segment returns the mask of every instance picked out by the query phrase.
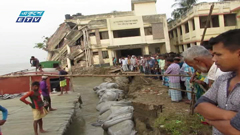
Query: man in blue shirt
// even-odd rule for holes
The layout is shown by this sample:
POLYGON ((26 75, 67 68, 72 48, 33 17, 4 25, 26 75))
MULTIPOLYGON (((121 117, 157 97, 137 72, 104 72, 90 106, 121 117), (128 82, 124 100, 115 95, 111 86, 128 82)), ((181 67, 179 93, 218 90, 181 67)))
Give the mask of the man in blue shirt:
MULTIPOLYGON (((3 107, 0 105, 0 111, 2 111, 2 120, 0 120, 0 126, 4 125, 7 119, 8 113, 7 109, 3 107)), ((1 128, 0 129, 0 135, 2 135, 1 128)))

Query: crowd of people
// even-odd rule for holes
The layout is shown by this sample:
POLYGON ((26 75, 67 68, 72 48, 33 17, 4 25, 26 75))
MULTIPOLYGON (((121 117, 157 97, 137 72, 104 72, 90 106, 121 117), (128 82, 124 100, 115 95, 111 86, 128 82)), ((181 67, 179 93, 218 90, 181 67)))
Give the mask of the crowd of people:
POLYGON ((195 92, 197 102, 195 106, 195 112, 197 112, 203 124, 208 124, 213 126, 213 135, 236 135, 240 134, 240 84, 239 86, 240 78, 240 29, 236 29, 225 32, 214 38, 210 39, 208 44, 197 46, 193 46, 189 48, 180 55, 172 53, 161 55, 157 55, 138 57, 133 56, 124 57, 119 59, 119 64, 121 64, 123 71, 138 71, 142 73, 149 74, 176 75, 185 75, 183 76, 173 76, 155 77, 155 79, 162 79, 163 84, 169 87, 168 93, 171 98, 172 102, 178 102, 183 101, 183 96, 187 95, 185 102, 189 104, 192 99, 190 91, 195 92), (176 90, 181 88, 189 91, 186 93, 176 90))
MULTIPOLYGON (((128 72, 126 71, 138 72, 143 73, 147 75, 153 74, 154 75, 167 75, 169 74, 174 75, 178 75, 180 76, 155 76, 151 78, 156 79, 162 80, 163 85, 164 85, 170 88, 181 89, 186 89, 187 91, 191 91, 191 87, 190 83, 191 77, 181 77, 180 75, 191 76, 194 72, 194 71, 193 67, 188 66, 184 61, 182 55, 178 54, 172 52, 170 53, 162 54, 146 55, 137 57, 133 55, 127 57, 123 57, 119 59, 118 63, 114 63, 117 65, 117 64, 121 65, 123 71, 128 72)), ((178 90, 169 89, 169 95, 171 98, 173 102, 179 102, 184 100, 182 100, 185 95, 189 98, 184 102, 189 103, 190 103, 191 98, 191 94, 189 93, 186 95, 186 92, 176 91, 178 90)))

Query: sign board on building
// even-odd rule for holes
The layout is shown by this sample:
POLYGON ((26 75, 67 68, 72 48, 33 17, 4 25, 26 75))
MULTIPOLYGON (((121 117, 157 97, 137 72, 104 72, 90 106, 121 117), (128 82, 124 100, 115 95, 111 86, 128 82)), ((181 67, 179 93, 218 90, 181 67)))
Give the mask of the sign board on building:
POLYGON ((110 21, 111 29, 114 30, 128 29, 135 28, 140 28, 141 24, 142 24, 142 20, 141 17, 136 17, 137 16, 133 17, 127 17, 111 18, 110 21))

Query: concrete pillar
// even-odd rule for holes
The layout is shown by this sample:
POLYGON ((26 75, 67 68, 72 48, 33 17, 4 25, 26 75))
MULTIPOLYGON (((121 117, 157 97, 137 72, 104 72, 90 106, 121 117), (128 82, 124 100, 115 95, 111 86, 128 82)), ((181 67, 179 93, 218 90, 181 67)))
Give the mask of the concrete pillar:
POLYGON ((219 15, 219 23, 220 31, 224 31, 225 26, 223 25, 225 25, 224 22, 224 15, 219 15))
POLYGON ((180 36, 181 38, 180 31, 180 27, 175 28, 177 29, 177 36, 178 34, 177 40, 179 44, 180 42, 180 36))
POLYGON ((108 52, 109 58, 110 66, 113 66, 113 59, 112 61, 113 57, 112 50, 109 49, 108 52))
POLYGON ((201 42, 197 42, 197 45, 201 45, 201 42))
POLYGON ((138 18, 140 19, 140 35, 143 43, 146 43, 146 38, 145 34, 143 21, 142 17, 138 18))
POLYGON ((188 49, 186 44, 182 46, 184 46, 184 51, 188 49))
POLYGON ((110 19, 107 19, 107 25, 109 38, 110 45, 111 47, 114 43, 113 42, 114 36, 113 38, 113 33, 111 29, 110 19))
POLYGON ((168 28, 166 16, 163 23, 164 32, 165 42, 166 53, 167 51, 167 53, 171 52, 171 48, 169 36, 168 28))
POLYGON ((185 24, 183 24, 181 25, 182 31, 182 35, 183 37, 186 33, 185 28, 185 24))
POLYGON ((147 44, 145 47, 145 55, 149 55, 149 46, 147 44))
MULTIPOLYGON (((71 75, 72 71, 71 60, 68 58, 67 57, 67 61, 68 69, 71 75)), ((71 51, 70 47, 69 46, 68 44, 67 47, 67 54, 70 55, 71 51)))
POLYGON ((181 45, 179 45, 178 48, 179 48, 179 52, 183 52, 181 45))
POLYGON ((194 17, 195 28, 196 36, 196 40, 201 40, 201 36, 203 34, 199 32, 201 32, 200 26, 200 24, 199 20, 200 22, 199 17, 194 17))
POLYGON ((193 27, 192 20, 188 20, 189 32, 189 36, 191 41, 192 37, 193 27))

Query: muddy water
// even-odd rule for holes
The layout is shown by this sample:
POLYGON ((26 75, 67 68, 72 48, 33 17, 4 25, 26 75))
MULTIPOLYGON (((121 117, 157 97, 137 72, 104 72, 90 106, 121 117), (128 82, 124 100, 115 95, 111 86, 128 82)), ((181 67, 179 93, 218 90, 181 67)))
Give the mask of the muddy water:
POLYGON ((96 104, 97 104, 99 100, 93 90, 93 87, 98 85, 102 83, 103 79, 103 78, 84 77, 82 78, 75 78, 73 79, 74 89, 77 92, 81 93, 82 98, 83 102, 82 109, 76 109, 76 113, 75 118, 72 124, 69 128, 65 135, 102 135, 104 134, 102 129, 100 128, 94 127, 90 125, 95 122, 96 122, 97 118, 99 115, 97 111, 96 110, 96 104))

